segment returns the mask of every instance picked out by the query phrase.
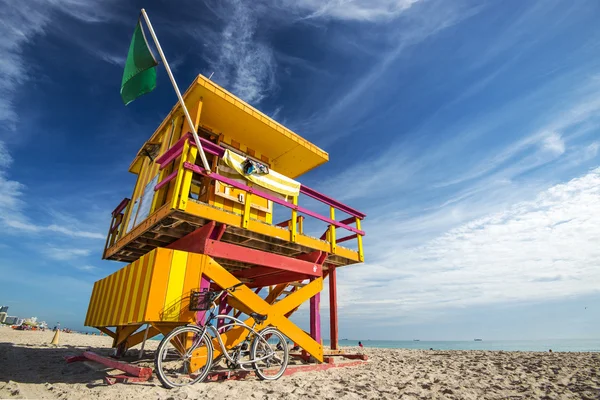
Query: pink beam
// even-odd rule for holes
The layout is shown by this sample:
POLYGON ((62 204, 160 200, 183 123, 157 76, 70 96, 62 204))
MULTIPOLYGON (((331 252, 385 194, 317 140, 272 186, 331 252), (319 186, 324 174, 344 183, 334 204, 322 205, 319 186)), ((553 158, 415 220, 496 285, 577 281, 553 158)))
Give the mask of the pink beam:
POLYGON ((158 191, 176 177, 178 173, 178 170, 176 170, 174 171, 166 177, 154 187, 154 191, 158 191))
POLYGON ((335 267, 330 267, 329 274, 329 290, 330 312, 330 334, 331 350, 338 350, 338 325, 337 302, 337 284, 336 271, 335 267))
MULTIPOLYGON (((334 199, 304 185, 301 185, 300 192, 321 202, 331 206, 341 211, 358 218, 362 219, 366 218, 366 214, 360 212, 334 199)), ((181 154, 184 142, 188 140, 191 146, 196 146, 195 142, 192 139, 191 133, 184 134, 180 140, 162 155, 158 157, 156 161, 160 164, 160 169, 162 169, 181 154)), ((220 146, 205 139, 200 138, 204 151, 211 154, 221 157, 224 155, 225 149, 220 146)))
MULTIPOLYGON (((185 141, 189 141, 192 146, 196 146, 195 142, 192 139, 191 133, 187 133, 180 138, 180 140, 164 153, 155 160, 160 166, 161 170, 165 168, 168 164, 177 158, 182 152, 185 141)), ((200 138, 203 148, 206 153, 212 154, 221 157, 224 155, 225 149, 203 138, 200 138)))
POLYGON ((183 148, 183 146, 187 138, 181 138, 180 140, 164 153, 154 161, 160 165, 160 170, 164 169, 167 165, 181 155, 183 148))
POLYGON ((135 377, 145 378, 149 378, 152 374, 152 369, 147 367, 138 367, 122 362, 117 361, 110 358, 104 357, 97 354, 89 351, 85 351, 81 356, 66 358, 67 363, 76 361, 91 360, 111 368, 120 370, 125 372, 135 377))
MULTIPOLYGON (((340 223, 348 225, 347 224, 355 223, 356 221, 355 217, 350 217, 343 220, 339 221, 340 223)), ((325 240, 328 230, 326 230, 320 238, 321 240, 325 240)), ((336 242, 337 243, 341 242, 340 241, 339 238, 336 242)), ((336 229, 338 228, 337 226, 336 229)))
POLYGON ((124 198, 115 209, 112 213, 113 217, 115 217, 123 211, 129 202, 131 200, 128 198, 124 198))
MULTIPOLYGON (((286 220, 276 224, 276 226, 283 227, 287 227, 291 221, 291 219, 287 219, 289 220, 286 220)), ((305 218, 302 216, 297 216, 296 222, 297 220, 297 222, 305 218)))
MULTIPOLYGON (((220 298, 218 314, 223 315, 224 315, 228 314, 227 307, 228 309, 227 300, 227 293, 223 293, 220 298)), ((225 324, 225 320, 223 319, 218 319, 217 322, 217 329, 219 329, 225 324)), ((231 307, 228 308, 231 309, 231 307)))
POLYGON ((334 226, 345 229, 365 237, 365 232, 363 231, 326 217, 300 206, 298 206, 274 196, 240 183, 235 180, 227 178, 216 173, 207 174, 203 168, 194 164, 187 162, 184 163, 184 168, 195 172, 227 184, 234 187, 256 195, 291 209, 294 209, 299 212, 320 220, 334 226))
POLYGON ((356 239, 358 235, 357 234, 354 234, 340 238, 336 240, 336 243, 340 243, 355 239, 356 239))
MULTIPOLYGON (((202 276, 200 282, 200 291, 209 290, 210 286, 210 280, 202 274, 202 276)), ((206 312, 208 311, 198 311, 196 314, 196 323, 199 325, 204 325, 204 324, 206 317, 206 312)))
POLYGON ((322 343, 321 336, 320 306, 320 293, 318 293, 310 299, 310 336, 316 341, 320 344, 322 343))

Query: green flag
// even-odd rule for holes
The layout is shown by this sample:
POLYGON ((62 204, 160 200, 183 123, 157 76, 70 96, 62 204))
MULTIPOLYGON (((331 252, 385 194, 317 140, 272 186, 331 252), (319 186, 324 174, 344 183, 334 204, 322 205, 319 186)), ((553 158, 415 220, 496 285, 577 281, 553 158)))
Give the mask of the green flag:
POLYGON ((154 67, 158 64, 147 43, 140 21, 139 20, 132 38, 125 66, 120 93, 124 104, 127 105, 141 95, 151 92, 156 86, 156 70, 154 67))

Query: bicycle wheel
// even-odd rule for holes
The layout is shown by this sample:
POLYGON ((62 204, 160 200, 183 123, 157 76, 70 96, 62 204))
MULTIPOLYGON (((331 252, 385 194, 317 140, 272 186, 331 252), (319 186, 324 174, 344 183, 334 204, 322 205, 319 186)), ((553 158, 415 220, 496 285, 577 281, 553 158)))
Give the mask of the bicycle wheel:
POLYGON ((211 368, 214 350, 211 339, 198 328, 193 326, 184 326, 175 329, 162 339, 155 353, 155 367, 157 375, 160 381, 165 388, 171 388, 189 385, 204 380, 208 374, 211 368))
POLYGON ((286 370, 289 359, 289 351, 287 342, 285 336, 275 328, 266 328, 259 333, 260 336, 256 336, 252 342, 251 351, 252 360, 259 360, 254 363, 254 368, 257 375, 260 379, 267 380, 275 380, 280 378, 286 370))

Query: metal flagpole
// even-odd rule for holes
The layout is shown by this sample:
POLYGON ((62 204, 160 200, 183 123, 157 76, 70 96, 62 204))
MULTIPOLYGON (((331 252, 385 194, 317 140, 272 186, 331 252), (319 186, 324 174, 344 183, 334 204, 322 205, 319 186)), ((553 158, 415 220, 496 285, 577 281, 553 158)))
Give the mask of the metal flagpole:
POLYGON ((208 174, 211 170, 204 151, 198 136, 195 125, 192 120, 186 107, 178 87, 162 49, 154 31, 151 23, 145 9, 142 9, 141 11, 162 60, 169 76, 188 123, 191 128, 195 142, 200 154, 203 165, 208 174))

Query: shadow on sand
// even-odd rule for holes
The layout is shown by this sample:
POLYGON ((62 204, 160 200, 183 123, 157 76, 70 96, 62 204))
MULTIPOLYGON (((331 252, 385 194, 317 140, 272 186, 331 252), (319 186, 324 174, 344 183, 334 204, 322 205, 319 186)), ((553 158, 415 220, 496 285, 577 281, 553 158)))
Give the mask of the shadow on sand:
MULTIPOLYGON (((109 356, 112 348, 100 347, 63 346, 56 347, 52 346, 45 347, 21 345, 16 345, 12 343, 0 342, 0 382, 13 381, 38 384, 71 383, 87 384, 89 388, 106 385, 103 380, 107 373, 113 370, 102 365, 91 361, 66 364, 65 357, 79 355, 85 351, 90 351, 103 356, 109 356)), ((148 351, 140 361, 135 350, 118 360, 136 365, 153 368, 153 353, 148 351)), ((146 384, 154 386, 151 379, 146 384)), ((145 383, 136 383, 137 386, 145 383)))

